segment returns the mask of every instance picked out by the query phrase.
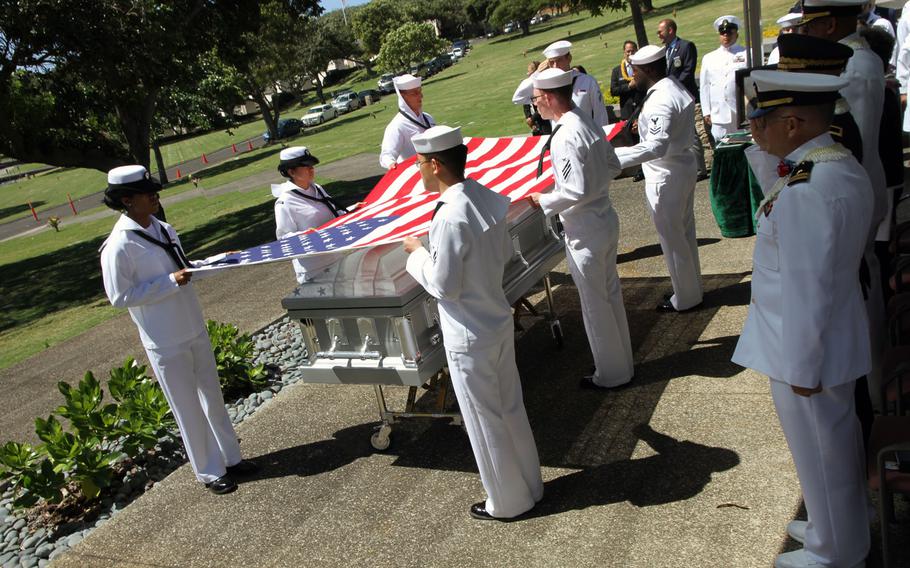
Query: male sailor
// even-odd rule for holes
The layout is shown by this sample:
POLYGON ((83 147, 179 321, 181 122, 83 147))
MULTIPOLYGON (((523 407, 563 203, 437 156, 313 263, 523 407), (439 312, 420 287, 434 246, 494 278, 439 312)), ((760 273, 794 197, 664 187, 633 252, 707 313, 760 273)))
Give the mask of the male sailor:
POLYGON ((528 512, 544 495, 538 454, 523 402, 521 385, 515 358, 513 319, 502 285, 505 265, 514 252, 506 220, 510 199, 464 177, 467 153, 459 127, 435 126, 412 139, 418 154, 418 167, 426 190, 439 193, 429 232, 429 251, 414 237, 405 238, 404 249, 409 254, 406 269, 438 302, 443 339, 450 375, 487 499, 470 506, 469 514, 477 520, 509 520, 528 512))
POLYGON ((855 380, 870 370, 870 344, 862 292, 856 273, 872 223, 873 206, 869 177, 849 151, 832 139, 829 130, 839 90, 846 86, 845 78, 822 74, 757 70, 749 78, 757 94, 757 109, 749 114, 755 139, 765 151, 781 160, 781 176, 759 207, 752 279, 752 295, 748 316, 732 359, 737 364, 757 370, 770 378, 771 394, 798 476, 809 521, 791 521, 786 530, 804 547, 777 556, 775 568, 830 567, 863 567, 870 544, 864 463, 860 427, 854 409, 855 380))
POLYGON ((596 390, 620 387, 629 384, 634 375, 633 354, 616 262, 619 230, 619 220, 609 196, 610 182, 621 170, 614 150, 604 136, 602 128, 574 104, 572 96, 572 73, 552 68, 541 72, 534 78, 534 98, 542 117, 555 121, 555 128, 548 142, 556 187, 548 193, 533 193, 528 197, 548 216, 560 214, 564 227, 568 265, 581 299, 583 320, 595 364, 594 373, 581 378, 580 387, 596 390))
POLYGON ((675 77, 667 76, 665 58, 666 47, 651 45, 641 49, 631 59, 637 83, 648 92, 638 119, 640 142, 635 146, 617 149, 617 155, 623 168, 641 164, 645 177, 645 189, 649 210, 656 229, 674 292, 657 305, 657 311, 682 312, 693 309, 702 303, 703 295, 694 211, 694 194, 697 175, 696 161, 691 149, 691 132, 694 127, 694 98, 675 77))
POLYGON ((421 78, 408 74, 404 74, 392 79, 398 98, 398 112, 385 129, 381 147, 380 164, 383 168, 393 169, 402 161, 413 156, 416 152, 411 140, 414 135, 424 132, 435 124, 433 117, 427 113, 423 112, 423 97, 421 83, 421 78))
POLYGON ((530 104, 534 89, 533 80, 546 69, 555 68, 564 71, 572 71, 572 100, 582 113, 590 117, 597 126, 603 126, 609 123, 608 116, 601 91, 597 81, 591 76, 571 68, 572 56, 571 51, 572 45, 569 41, 561 40, 551 44, 542 52, 546 58, 540 65, 537 71, 529 76, 521 82, 513 95, 512 102, 516 104, 530 104))
POLYGON ((718 34, 720 46, 703 57, 700 75, 700 103, 705 120, 710 127, 714 139, 717 143, 728 133, 738 129, 740 118, 737 114, 736 85, 735 74, 737 70, 745 68, 747 64, 745 47, 737 43, 738 31, 741 26, 740 20, 731 14, 717 18, 714 22, 714 27, 718 34))

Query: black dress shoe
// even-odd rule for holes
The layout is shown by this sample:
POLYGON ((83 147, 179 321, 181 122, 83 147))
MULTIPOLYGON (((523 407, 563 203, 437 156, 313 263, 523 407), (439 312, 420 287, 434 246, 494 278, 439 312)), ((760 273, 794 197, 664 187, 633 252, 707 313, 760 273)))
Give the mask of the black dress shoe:
POLYGON ((595 383, 592 375, 582 377, 579 383, 580 388, 589 390, 606 391, 615 391, 623 389, 630 385, 633 379, 620 385, 612 386, 602 386, 595 383))
POLYGON ((702 172, 697 175, 697 181, 702 181, 708 179, 709 179, 710 175, 707 171, 706 172, 702 172))
POLYGON ((532 509, 514 517, 495 517, 486 510, 485 502, 479 502, 472 505, 469 510, 469 513, 472 518, 479 520, 509 522, 520 520, 528 516, 528 515, 532 509))
POLYGON ((259 471, 259 466, 255 463, 249 460, 242 460, 234 465, 226 467, 227 474, 234 476, 246 476, 251 475, 259 471))
POLYGON ((661 312, 671 312, 684 313, 689 312, 695 310, 699 308, 703 305, 703 302, 684 310, 677 310, 673 305, 669 298, 660 303, 656 307, 656 311, 661 312))
POLYGON ((632 181, 635 182, 639 182, 645 179, 645 176, 642 171, 640 171, 633 175, 632 181))
POLYGON ((230 493, 236 490, 238 486, 231 478, 226 475, 204 485, 205 487, 214 494, 225 494, 230 493))
POLYGON ((472 505, 469 510, 469 513, 472 518, 479 520, 490 520, 494 521, 499 519, 488 513, 485 507, 485 502, 479 502, 472 505))

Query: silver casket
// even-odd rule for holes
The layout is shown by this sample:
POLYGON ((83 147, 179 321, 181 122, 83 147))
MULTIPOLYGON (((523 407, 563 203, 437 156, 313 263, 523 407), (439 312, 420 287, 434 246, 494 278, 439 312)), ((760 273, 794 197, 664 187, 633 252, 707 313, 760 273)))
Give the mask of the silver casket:
MULTIPOLYGON (((299 285, 281 302, 290 317, 301 324, 308 356, 301 368, 301 377, 304 382, 322 383, 421 386, 446 365, 436 300, 425 291, 406 271, 406 256, 401 243, 373 247, 348 254, 309 282, 299 285)), ((503 285, 509 302, 513 305, 564 258, 564 244, 542 212, 523 200, 512 205, 507 218, 515 252, 505 268, 503 285)), ((553 320, 554 332, 558 331, 558 321, 553 320)))

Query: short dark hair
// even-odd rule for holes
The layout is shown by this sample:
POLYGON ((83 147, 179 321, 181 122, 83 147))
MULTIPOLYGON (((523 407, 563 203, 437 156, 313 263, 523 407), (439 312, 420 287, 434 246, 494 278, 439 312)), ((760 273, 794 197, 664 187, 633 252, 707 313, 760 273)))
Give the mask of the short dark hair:
POLYGON ((555 95, 561 102, 566 103, 572 102, 573 86, 571 83, 561 87, 549 89, 539 89, 543 92, 555 95))
POLYGON ((463 144, 438 152, 422 154, 428 159, 432 159, 444 165, 454 176, 463 178, 465 169, 468 150, 466 145, 463 144))
POLYGON ((667 77, 666 59, 662 58, 655 61, 645 64, 638 65, 650 76, 653 77, 657 80, 667 77))
POLYGON ((869 26, 859 28, 859 33, 869 44, 871 50, 879 56, 886 67, 889 62, 894 48, 895 40, 888 32, 880 28, 869 26))
POLYGON ((667 18, 660 21, 659 24, 662 23, 666 26, 665 27, 675 32, 677 31, 677 26, 676 22, 672 19, 667 18))
POLYGON ((637 50, 638 47, 636 42, 631 40, 626 40, 623 44, 623 46, 624 50, 626 46, 630 44, 634 46, 637 50))

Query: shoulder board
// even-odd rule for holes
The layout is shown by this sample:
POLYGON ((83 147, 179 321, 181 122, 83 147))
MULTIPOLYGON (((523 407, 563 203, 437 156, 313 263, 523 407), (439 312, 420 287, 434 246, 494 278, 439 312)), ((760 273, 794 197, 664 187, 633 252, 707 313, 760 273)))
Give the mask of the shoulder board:
POLYGON ((811 172, 814 166, 814 162, 807 162, 803 161, 796 165, 790 175, 787 185, 790 186, 801 183, 808 182, 810 178, 811 172))

